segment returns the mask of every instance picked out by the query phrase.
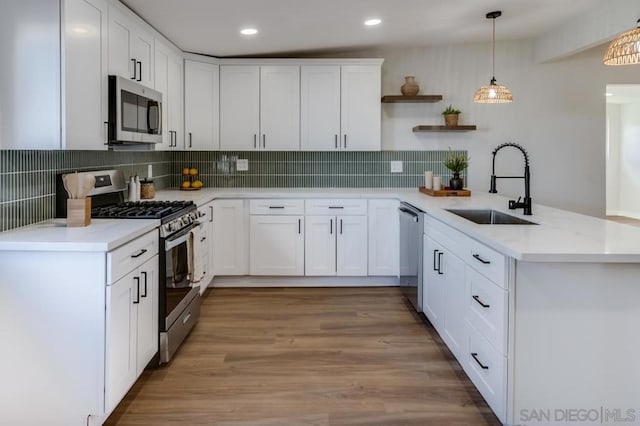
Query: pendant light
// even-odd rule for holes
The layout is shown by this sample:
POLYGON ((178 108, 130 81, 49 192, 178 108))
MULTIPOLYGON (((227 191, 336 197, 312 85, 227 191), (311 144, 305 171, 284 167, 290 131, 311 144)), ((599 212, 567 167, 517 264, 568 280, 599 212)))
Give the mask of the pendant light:
POLYGON ((640 64, 640 18, 637 22, 637 27, 631 30, 624 32, 611 42, 604 56, 603 61, 604 65, 623 65, 640 64))
POLYGON ((495 11, 486 14, 486 18, 494 20, 493 21, 492 56, 493 74, 489 84, 481 87, 477 90, 474 96, 474 103, 508 103, 513 101, 513 97, 511 92, 507 87, 496 83, 495 74, 495 19, 502 15, 502 11, 495 11))

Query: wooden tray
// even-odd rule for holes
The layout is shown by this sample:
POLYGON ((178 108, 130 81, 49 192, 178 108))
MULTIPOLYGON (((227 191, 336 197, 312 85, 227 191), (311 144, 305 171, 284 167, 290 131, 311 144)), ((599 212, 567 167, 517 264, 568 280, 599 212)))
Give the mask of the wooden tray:
POLYGON ((184 188, 180 187, 179 189, 183 191, 192 191, 201 190, 202 188, 203 187, 197 188, 184 188))
POLYGON ((432 189, 428 189, 423 186, 420 186, 419 189, 420 192, 431 196, 440 197, 450 196, 465 197, 471 196, 471 191, 467 189, 457 190, 451 190, 446 187, 442 190, 435 191, 432 189))

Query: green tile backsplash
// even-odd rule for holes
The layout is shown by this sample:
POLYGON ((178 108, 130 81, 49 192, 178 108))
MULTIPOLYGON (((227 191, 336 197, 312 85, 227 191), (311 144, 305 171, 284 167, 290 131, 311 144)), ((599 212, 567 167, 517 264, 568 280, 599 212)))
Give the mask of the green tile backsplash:
POLYGON ((302 187, 358 187, 416 187, 422 184, 424 170, 433 170, 435 175, 441 175, 446 183, 450 174, 442 164, 449 151, 323 152, 211 152, 207 151, 189 152, 78 151, 30 151, 0 150, 0 231, 6 230, 52 218, 55 210, 55 179, 57 174, 78 171, 113 169, 121 169, 126 176, 137 174, 143 178, 147 173, 147 165, 152 164, 156 188, 178 187, 181 181, 181 171, 184 166, 197 167, 205 187, 270 187, 279 188, 302 187), (237 158, 249 160, 249 172, 236 172, 235 162, 237 158), (390 173, 390 161, 403 160, 403 173, 390 173))

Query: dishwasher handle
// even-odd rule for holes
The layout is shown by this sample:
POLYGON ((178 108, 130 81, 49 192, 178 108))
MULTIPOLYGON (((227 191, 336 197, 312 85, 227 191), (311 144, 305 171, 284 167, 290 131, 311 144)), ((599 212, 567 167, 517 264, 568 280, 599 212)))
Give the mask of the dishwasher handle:
POLYGON ((399 211, 402 213, 412 217, 412 218, 414 222, 418 222, 419 220, 419 214, 416 212, 403 207, 399 207, 399 211))

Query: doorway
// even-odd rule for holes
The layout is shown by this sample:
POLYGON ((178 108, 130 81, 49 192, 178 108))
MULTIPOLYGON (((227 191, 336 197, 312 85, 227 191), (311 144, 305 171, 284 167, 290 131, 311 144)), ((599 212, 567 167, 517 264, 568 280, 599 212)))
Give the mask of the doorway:
POLYGON ((640 84, 611 84, 606 86, 606 217, 622 222, 640 225, 640 84))

